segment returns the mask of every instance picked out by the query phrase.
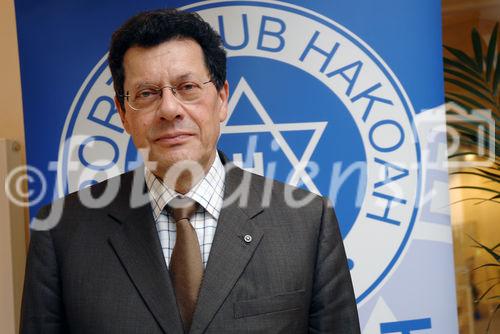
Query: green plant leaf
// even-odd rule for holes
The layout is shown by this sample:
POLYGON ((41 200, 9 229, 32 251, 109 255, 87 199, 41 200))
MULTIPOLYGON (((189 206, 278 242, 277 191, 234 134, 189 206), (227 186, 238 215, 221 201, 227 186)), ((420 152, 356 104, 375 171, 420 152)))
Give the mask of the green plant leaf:
MULTIPOLYGON (((455 103, 465 111, 470 114, 475 110, 485 110, 492 111, 491 107, 487 107, 480 103, 483 103, 483 101, 479 99, 472 97, 472 98, 462 94, 455 92, 451 92, 449 91, 445 93, 445 103, 451 102, 455 103)), ((500 126, 497 126, 496 117, 492 112, 492 116, 495 120, 495 128, 500 130, 500 126)), ((460 115, 462 114, 451 112, 447 110, 447 115, 460 115)))
MULTIPOLYGON (((476 167, 478 168, 482 169, 480 170, 486 173, 493 173, 495 175, 500 175, 500 167, 486 166, 482 167, 476 167)), ((498 156, 497 157, 498 159, 498 156)))
MULTIPOLYGON (((498 262, 500 262, 500 255, 495 253, 492 249, 484 245, 473 238, 469 235, 467 236, 472 240, 479 246, 487 252, 498 262)), ((497 266, 500 266, 498 263, 497 262, 497 266)))
MULTIPOLYGON (((448 124, 448 126, 452 127, 459 133, 460 137, 460 144, 462 147, 464 143, 468 143, 475 148, 481 143, 478 142, 479 139, 477 129, 473 129, 453 123, 454 124, 448 124)), ((484 148, 489 148, 490 141, 493 139, 495 147, 495 151, 498 152, 498 148, 497 145, 500 144, 500 139, 496 138, 496 136, 492 134, 491 138, 487 137, 487 143, 484 148)), ((485 136, 489 136, 489 132, 485 132, 485 136)), ((484 141, 481 144, 483 146, 484 141)), ((486 138, 482 139, 486 140, 486 138)))
POLYGON ((453 84, 473 94, 479 98, 484 100, 494 105, 496 104, 495 101, 478 90, 468 84, 458 80, 450 78, 445 78, 445 81, 449 83, 453 84))
MULTIPOLYGON (((470 139, 472 142, 473 146, 477 146, 481 143, 478 142, 479 139, 478 134, 478 128, 475 127, 471 128, 461 125, 457 122, 452 122, 447 125, 452 127, 458 131, 460 135, 470 139)), ((484 138, 487 142, 489 148, 489 144, 493 138, 495 145, 495 151, 498 152, 496 145, 500 144, 500 139, 496 137, 495 133, 490 134, 489 129, 485 129, 484 134, 488 138, 484 138)), ((475 123, 481 123, 479 122, 471 123, 471 127, 475 123)), ((464 120, 463 124, 466 124, 464 120)), ((460 138, 461 140, 465 138, 460 138)))
POLYGON ((499 96, 498 92, 500 77, 500 51, 498 55, 497 53, 497 58, 496 67, 493 80, 492 91, 494 96, 499 96))
POLYGON ((472 43, 474 51, 475 59, 477 66, 478 69, 482 71, 483 67, 483 59, 482 44, 482 40, 480 35, 476 28, 474 28, 471 33, 472 43))
POLYGON ((500 201, 497 201, 489 199, 485 199, 476 203, 473 204, 475 205, 479 205, 485 202, 490 202, 498 204, 500 204, 500 201))
POLYGON ((477 152, 470 151, 466 152, 461 152, 453 154, 447 157, 450 159, 457 157, 459 157, 467 155, 477 155, 477 152))
POLYGON ((474 168, 477 170, 481 171, 481 172, 490 176, 496 179, 497 182, 500 182, 500 174, 498 174, 490 172, 487 170, 483 168, 474 168))
POLYGON ((489 334, 489 331, 492 323, 495 318, 496 313, 500 308, 500 304, 497 304, 496 308, 495 309, 490 316, 486 330, 486 334, 489 334))
MULTIPOLYGON (((453 159, 459 157, 461 157, 467 155, 471 155, 480 156, 476 153, 478 152, 470 151, 464 151, 466 152, 461 152, 452 154, 448 156, 448 159, 453 159)), ((500 166, 500 164, 495 161, 497 160, 488 159, 486 160, 485 158, 485 161, 489 161, 491 163, 495 165, 500 166)))
MULTIPOLYGON (((464 133, 460 139, 460 147, 469 148, 471 147, 474 148, 477 146, 477 141, 474 139, 470 139, 466 136, 464 133)), ((481 156, 477 154, 478 157, 482 157, 481 156)))
MULTIPOLYGON (((460 94, 453 92, 447 92, 446 94, 447 96, 451 96, 455 98, 458 98, 464 101, 477 108, 482 109, 489 109, 487 108, 476 100, 466 96, 462 94, 460 94)), ((453 99, 453 101, 459 103, 457 104, 461 105, 461 102, 453 99)))
MULTIPOLYGON (((494 113, 491 113, 491 118, 486 115, 482 113, 478 113, 473 117, 476 118, 475 122, 478 123, 482 123, 482 126, 485 127, 486 131, 490 133, 490 126, 494 125, 493 126, 495 129, 495 133, 500 129, 500 125, 499 127, 500 122, 499 121, 494 113)), ((491 111, 491 109, 488 110, 491 111)))
POLYGON ((452 54, 463 64, 473 70, 477 73, 480 73, 481 71, 482 70, 477 67, 477 65, 473 59, 464 52, 461 50, 452 47, 446 46, 443 47, 450 52, 452 54))
POLYGON ((451 187, 450 190, 461 189, 466 189, 481 190, 483 191, 497 193, 499 196, 500 194, 500 192, 497 191, 492 189, 482 187, 474 186, 457 186, 455 187, 451 187))
POLYGON ((484 264, 472 269, 471 271, 475 271, 482 268, 487 267, 500 267, 500 264, 488 263, 490 264, 484 264))
MULTIPOLYGON (((500 121, 500 117, 495 113, 495 109, 487 108, 483 108, 483 110, 486 110, 490 112, 488 113, 481 112, 477 113, 473 113, 475 114, 470 113, 471 119, 475 121, 475 122, 479 121, 477 119, 484 121, 485 123, 489 123, 490 122, 495 123, 495 125, 500 121)), ((495 127, 498 128, 498 126, 495 127)))
POLYGON ((461 136, 460 141, 464 140, 465 139, 469 139, 470 141, 470 143, 472 143, 474 147, 478 145, 477 139, 478 139, 476 134, 474 131, 470 131, 472 130, 460 126, 454 125, 453 128, 455 128, 461 136))
POLYGON ((496 199, 500 199, 500 194, 494 196, 489 199, 490 200, 494 201, 496 199))
POLYGON ((485 123, 479 120, 474 119, 460 118, 457 117, 456 119, 450 118, 452 119, 447 119, 448 123, 447 125, 452 127, 458 130, 463 130, 465 134, 466 133, 470 134, 471 135, 475 138, 477 135, 479 126, 481 125, 485 131, 487 133, 491 132, 490 131, 489 127, 484 127, 485 123))
POLYGON ((477 303, 481 301, 484 297, 486 297, 489 292, 498 285, 500 284, 500 282, 498 283, 496 283, 491 286, 479 297, 475 300, 475 303, 477 303))
POLYGON ((453 175, 461 174, 466 175, 473 175, 477 176, 494 181, 495 182, 499 182, 499 179, 496 179, 492 177, 487 176, 487 175, 475 172, 458 171, 456 172, 452 172, 448 174, 453 175))
MULTIPOLYGON (((480 81, 477 80, 471 76, 459 71, 456 71, 451 69, 445 68, 444 71, 447 74, 452 75, 459 78, 463 80, 465 80, 465 82, 471 83, 478 87, 479 88, 484 90, 490 92, 490 88, 489 88, 480 81)), ((447 77, 445 77, 444 80, 447 81, 447 77)))
MULTIPOLYGON (((497 21, 493 30, 488 44, 488 48, 486 58, 486 78, 487 82, 490 82, 495 58, 495 54, 497 41, 498 27, 498 23, 497 21)), ((497 64, 497 69, 498 67, 498 62, 497 64)))
MULTIPOLYGON (((484 156, 479 155, 477 152, 461 152, 457 153, 449 154, 448 159, 451 160, 462 157, 468 155, 473 155, 477 157, 479 161, 490 164, 492 166, 500 166, 500 164, 497 160, 493 160, 493 158, 489 158, 484 156)), ((455 166, 454 170, 458 169, 455 166)), ((488 168, 492 168, 494 167, 490 167, 488 168)), ((498 160, 498 157, 494 157, 497 158, 498 160)))
MULTIPOLYGON (((457 104, 464 109, 470 114, 472 110, 491 110, 491 107, 488 107, 483 100, 478 98, 475 96, 468 96, 462 93, 464 91, 453 90, 449 90, 445 92, 445 97, 447 98, 446 102, 453 102, 457 104)), ((456 84, 450 81, 455 81, 455 79, 449 77, 445 77, 445 82, 452 84, 456 84)), ((454 111, 453 114, 458 115, 462 115, 454 111)), ((449 112, 449 110, 446 111, 449 112)))
POLYGON ((477 282, 474 282, 479 285, 480 284, 489 282, 494 281, 500 281, 500 277, 495 277, 487 279, 477 282))
POLYGON ((461 119, 462 118, 458 118, 456 119, 447 119, 447 125, 454 128, 458 131, 463 133, 464 134, 468 134, 472 138, 476 138, 477 136, 477 128, 476 124, 480 122, 474 122, 470 121, 465 118, 461 119))
POLYGON ((479 198, 473 197, 475 198, 469 198, 458 200, 454 202, 450 203, 450 206, 456 204, 464 202, 474 200, 476 200, 481 201, 474 204, 476 205, 481 204, 481 203, 486 202, 493 202, 499 204, 500 204, 500 201, 497 201, 486 198, 479 198))
POLYGON ((471 70, 470 68, 457 61, 445 57, 443 58, 444 66, 445 68, 449 68, 452 67, 463 71, 466 72, 475 77, 479 80, 482 80, 482 78, 475 70, 471 70))
MULTIPOLYGON (((474 109, 474 106, 472 106, 463 101, 458 101, 457 98, 448 96, 450 93, 448 92, 446 93, 445 94, 445 103, 452 102, 457 104, 462 108, 468 112, 472 112, 470 111, 474 109)), ((449 113, 447 110, 447 114, 449 113)))

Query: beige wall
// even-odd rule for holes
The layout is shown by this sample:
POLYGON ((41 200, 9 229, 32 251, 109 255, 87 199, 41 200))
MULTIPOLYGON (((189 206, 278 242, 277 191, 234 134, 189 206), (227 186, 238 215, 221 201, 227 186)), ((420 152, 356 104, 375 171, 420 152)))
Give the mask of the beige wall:
MULTIPOLYGON (((1 298, 0 303, 0 326, 2 333, 13 333, 18 331, 20 301, 22 292, 22 286, 24 275, 24 266, 26 249, 25 242, 25 237, 27 217, 27 211, 6 202, 3 189, 4 179, 1 184, 2 193, 0 197, 5 202, 1 203, 3 209, 0 216, 1 221, 0 246, 0 289, 1 298)), ((12 167, 12 164, 25 163, 25 146, 18 53, 14 5, 13 0, 0 0, 0 44, 2 48, 0 55, 0 138, 6 138, 16 140, 20 145, 20 151, 11 151, 11 159, 7 161, 0 161, 3 165, 12 167)))
POLYGON ((13 0, 0 0, 0 39, 2 47, 2 52, 0 52, 0 73, 2 73, 2 78, 0 81, 0 137, 12 139, 17 141, 21 144, 24 157, 24 137, 20 80, 18 54, 17 37, 15 17, 13 0))

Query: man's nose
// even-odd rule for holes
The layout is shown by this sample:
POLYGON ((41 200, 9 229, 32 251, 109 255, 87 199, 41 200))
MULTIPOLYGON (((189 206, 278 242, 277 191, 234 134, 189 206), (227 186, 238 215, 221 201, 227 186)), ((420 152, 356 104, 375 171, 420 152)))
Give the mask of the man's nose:
POLYGON ((177 118, 183 117, 183 109, 180 102, 177 99, 175 95, 175 89, 171 87, 167 86, 162 89, 162 93, 159 106, 158 107, 157 114, 161 117, 167 120, 171 121, 177 118))

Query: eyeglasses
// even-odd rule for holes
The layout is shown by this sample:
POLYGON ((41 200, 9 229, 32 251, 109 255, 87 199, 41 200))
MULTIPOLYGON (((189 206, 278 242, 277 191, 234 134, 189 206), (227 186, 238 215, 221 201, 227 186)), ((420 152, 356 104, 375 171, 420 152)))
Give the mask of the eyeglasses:
POLYGON ((128 91, 123 96, 126 100, 128 105, 134 110, 139 111, 149 111, 156 110, 160 104, 163 96, 163 91, 166 87, 171 90, 173 96, 180 102, 186 104, 197 102, 203 95, 203 89, 205 85, 212 82, 212 80, 204 82, 199 82, 193 81, 183 82, 177 85, 173 86, 166 85, 162 87, 156 85, 150 84, 139 87, 138 90, 128 91))

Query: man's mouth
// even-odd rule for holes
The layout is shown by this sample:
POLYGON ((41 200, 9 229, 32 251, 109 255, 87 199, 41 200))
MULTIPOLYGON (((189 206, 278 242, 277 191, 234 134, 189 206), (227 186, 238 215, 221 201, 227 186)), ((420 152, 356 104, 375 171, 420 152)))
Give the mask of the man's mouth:
POLYGON ((167 145, 167 146, 183 144, 193 136, 193 134, 188 132, 184 132, 178 131, 179 132, 175 132, 163 134, 157 137, 154 141, 156 143, 162 145, 167 145))

